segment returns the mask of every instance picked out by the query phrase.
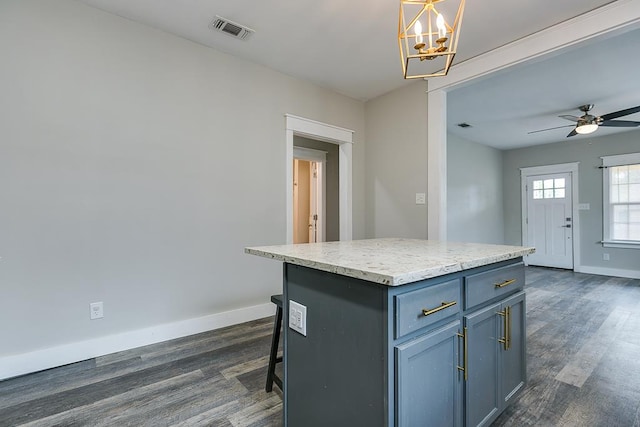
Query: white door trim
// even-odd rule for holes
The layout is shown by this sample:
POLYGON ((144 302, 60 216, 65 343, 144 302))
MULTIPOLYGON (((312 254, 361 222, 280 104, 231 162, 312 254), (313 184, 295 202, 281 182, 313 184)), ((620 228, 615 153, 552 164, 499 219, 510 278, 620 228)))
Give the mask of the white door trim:
POLYGON ((523 246, 529 246, 526 220, 527 210, 527 195, 526 191, 527 179, 529 176, 559 173, 570 173, 572 184, 572 217, 573 237, 572 241, 573 249, 573 257, 574 271, 580 271, 581 266, 580 261, 580 218, 578 209, 579 201, 579 162, 567 163, 533 167, 528 167, 520 168, 521 174, 521 221, 522 242, 523 246))
MULTIPOLYGON (((448 75, 428 80, 428 99, 427 122, 429 126, 427 143, 428 147, 428 223, 428 238, 446 240, 446 178, 446 167, 444 176, 438 165, 446 165, 446 134, 447 124, 446 99, 448 91, 469 83, 476 79, 521 63, 597 37, 625 32, 640 27, 640 3, 636 0, 618 0, 594 10, 503 46, 487 53, 453 65, 448 75), (445 111, 440 111, 444 105, 445 111)), ((578 265, 578 259, 574 259, 574 267, 578 265)))
POLYGON ((285 191, 286 195, 286 243, 291 244, 293 240, 293 196, 291 190, 291 183, 293 179, 293 140, 295 135, 323 141, 339 145, 339 232, 340 240, 352 240, 352 148, 354 131, 285 113, 286 127, 285 191))

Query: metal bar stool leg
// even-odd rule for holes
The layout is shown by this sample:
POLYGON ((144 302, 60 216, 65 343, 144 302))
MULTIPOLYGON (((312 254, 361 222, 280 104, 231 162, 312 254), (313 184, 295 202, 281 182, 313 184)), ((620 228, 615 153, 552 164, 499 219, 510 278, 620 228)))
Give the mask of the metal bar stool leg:
POLYGON ((281 391, 283 388, 282 381, 275 372, 276 363, 282 362, 282 357, 277 356, 282 323, 283 312, 282 307, 282 295, 274 295, 270 298, 277 306, 273 332, 267 377, 265 388, 266 392, 272 392, 274 381, 281 391))

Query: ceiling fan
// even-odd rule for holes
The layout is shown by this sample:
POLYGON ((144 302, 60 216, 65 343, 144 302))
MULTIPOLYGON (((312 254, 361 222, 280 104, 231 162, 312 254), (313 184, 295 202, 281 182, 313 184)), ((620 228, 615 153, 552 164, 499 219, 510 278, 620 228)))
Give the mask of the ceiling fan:
POLYGON ((571 137, 580 134, 588 134, 596 131, 599 126, 612 127, 636 127, 640 126, 640 121, 612 120, 617 118, 640 112, 640 106, 630 108, 606 114, 602 116, 594 116, 588 113, 595 106, 592 104, 588 104, 578 107, 584 114, 579 117, 571 115, 560 115, 559 117, 576 123, 574 124, 533 131, 527 133, 529 134, 572 126, 576 126, 566 137, 571 137))

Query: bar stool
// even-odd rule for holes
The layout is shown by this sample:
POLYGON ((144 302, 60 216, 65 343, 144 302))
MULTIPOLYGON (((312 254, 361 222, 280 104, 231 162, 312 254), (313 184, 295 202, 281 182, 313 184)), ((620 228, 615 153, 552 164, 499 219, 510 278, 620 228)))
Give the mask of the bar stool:
POLYGON ((275 372, 276 364, 282 362, 283 358, 277 356, 282 323, 283 312, 282 307, 283 307, 282 294, 272 295, 271 300, 276 306, 276 314, 274 323, 274 327, 269 361, 267 377, 265 390, 267 392, 271 392, 273 388, 274 381, 278 387, 283 390, 282 380, 275 372))

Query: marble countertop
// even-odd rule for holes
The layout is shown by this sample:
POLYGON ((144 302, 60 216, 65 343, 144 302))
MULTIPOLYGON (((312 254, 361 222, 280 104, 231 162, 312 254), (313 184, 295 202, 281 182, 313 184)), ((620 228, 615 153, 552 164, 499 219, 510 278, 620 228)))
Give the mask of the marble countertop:
POLYGON ((304 244, 296 244, 245 248, 246 253, 329 272, 390 286, 397 286, 472 268, 519 257, 533 253, 536 249, 528 247, 452 242, 429 240, 394 238, 360 240, 304 244))

